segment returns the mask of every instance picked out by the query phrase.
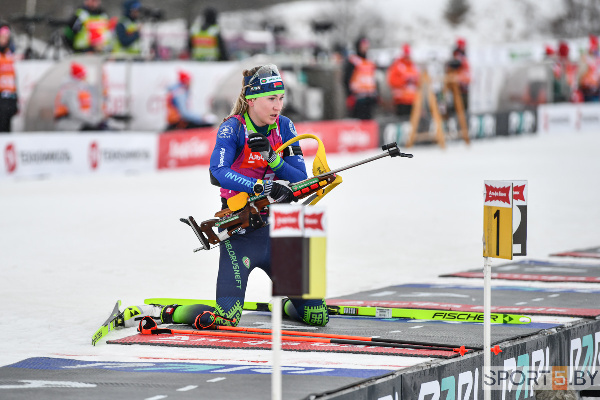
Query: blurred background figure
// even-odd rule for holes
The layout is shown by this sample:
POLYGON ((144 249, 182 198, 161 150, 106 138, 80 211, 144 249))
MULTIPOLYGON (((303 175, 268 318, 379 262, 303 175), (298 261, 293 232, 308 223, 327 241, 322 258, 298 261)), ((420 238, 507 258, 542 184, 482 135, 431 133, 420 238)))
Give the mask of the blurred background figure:
POLYGON ((78 53, 91 52, 99 53, 106 50, 110 41, 109 18, 101 7, 101 0, 84 0, 83 5, 77 9, 75 13, 71 18, 64 32, 65 39, 74 52, 78 53))
POLYGON ((560 41, 558 45, 558 49, 556 58, 552 68, 553 70, 553 102, 581 102, 582 98, 581 93, 578 88, 578 65, 570 60, 570 49, 568 43, 564 41, 560 41))
POLYGON ((128 0, 123 3, 123 13, 116 24, 112 50, 113 55, 124 55, 139 56, 141 55, 140 32, 141 26, 139 22, 141 2, 137 0, 128 0))
POLYGON ((394 61, 387 70, 387 80, 391 90, 395 109, 396 115, 401 116, 409 116, 412 110, 412 106, 418 90, 419 86, 420 71, 411 58, 411 46, 405 43, 402 47, 402 55, 394 61))
POLYGON ((466 40, 463 38, 458 38, 452 53, 452 58, 446 63, 446 73, 448 80, 458 84, 459 91, 465 111, 467 111, 469 103, 469 87, 471 80, 470 66, 466 54, 466 40))
POLYGON ((11 132, 11 119, 18 111, 16 80, 13 53, 11 49, 11 31, 9 26, 5 24, 0 24, 0 132, 11 132))
POLYGON ((355 54, 351 54, 347 57, 344 68, 344 85, 347 97, 346 104, 351 118, 366 119, 372 119, 373 115, 373 109, 377 102, 376 66, 375 63, 367 58, 367 54, 370 45, 369 40, 365 37, 359 37, 355 44, 355 54))
POLYGON ((215 120, 203 119, 201 115, 193 112, 189 108, 189 100, 191 80, 191 75, 185 71, 178 71, 178 82, 168 88, 166 104, 167 110, 167 125, 166 130, 188 129, 202 127, 208 127, 213 125, 215 120))
POLYGON ((584 70, 579 81, 579 86, 584 102, 596 102, 600 101, 600 58, 598 41, 598 37, 594 35, 589 35, 589 46, 588 53, 584 58, 584 70))
POLYGON ((225 43, 222 38, 219 25, 217 20, 218 16, 217 11, 213 8, 208 7, 204 10, 202 18, 197 18, 190 30, 189 50, 191 59, 199 61, 223 61, 228 60, 228 55, 225 43))
POLYGON ((86 80, 87 72, 85 66, 76 62, 72 62, 70 68, 70 75, 68 80, 61 85, 55 100, 54 114, 56 131, 74 131, 105 130, 104 113, 102 107, 102 97, 92 85, 88 84, 86 80))

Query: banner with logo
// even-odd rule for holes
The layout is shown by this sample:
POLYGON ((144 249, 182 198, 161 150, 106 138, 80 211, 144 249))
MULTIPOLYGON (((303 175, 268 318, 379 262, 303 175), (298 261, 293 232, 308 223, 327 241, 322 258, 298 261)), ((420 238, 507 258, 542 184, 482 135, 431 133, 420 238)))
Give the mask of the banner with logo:
POLYGON ((149 133, 112 134, 106 133, 90 134, 74 133, 32 133, 28 134, 15 134, 8 136, 0 137, 0 148, 2 152, 2 168, 0 168, 0 178, 49 176, 71 174, 77 174, 136 171, 140 172, 156 170, 157 161, 157 134, 149 133))
POLYGON ((559 103, 557 104, 543 104, 538 107, 538 131, 542 133, 559 133, 590 132, 595 133, 600 131, 600 104, 596 103, 559 103))
POLYGON ((158 169, 186 167, 197 165, 209 165, 211 155, 216 142, 216 128, 199 128, 190 130, 174 131, 159 135, 158 152, 158 169))
MULTIPOLYGON (((377 148, 379 144, 378 123, 373 120, 338 120, 334 121, 304 122, 294 124, 298 134, 313 134, 317 136, 321 139, 328 154, 350 152, 358 152, 377 148)), ((312 156, 316 154, 317 146, 316 141, 310 140, 302 140, 300 144, 305 156, 312 156)))
POLYGON ((511 343, 500 344, 491 358, 492 366, 488 372, 483 370, 483 354, 479 352, 450 360, 425 362, 374 381, 366 382, 355 390, 346 390, 338 394, 328 392, 328 398, 350 400, 369 398, 378 399, 450 399, 475 400, 484 398, 484 388, 491 389, 491 398, 495 400, 506 400, 535 399, 535 388, 547 390, 573 390, 580 391, 600 386, 600 320, 582 320, 577 323, 557 330, 545 331, 534 336, 511 343))

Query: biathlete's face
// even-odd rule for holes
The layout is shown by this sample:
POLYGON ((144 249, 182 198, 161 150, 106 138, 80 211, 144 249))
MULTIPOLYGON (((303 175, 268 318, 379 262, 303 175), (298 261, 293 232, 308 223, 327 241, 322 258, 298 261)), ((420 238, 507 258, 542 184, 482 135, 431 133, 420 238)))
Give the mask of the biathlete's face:
POLYGON ((283 107, 284 94, 283 94, 260 97, 248 100, 250 118, 254 121, 257 126, 262 126, 274 124, 277 118, 280 114, 283 107))

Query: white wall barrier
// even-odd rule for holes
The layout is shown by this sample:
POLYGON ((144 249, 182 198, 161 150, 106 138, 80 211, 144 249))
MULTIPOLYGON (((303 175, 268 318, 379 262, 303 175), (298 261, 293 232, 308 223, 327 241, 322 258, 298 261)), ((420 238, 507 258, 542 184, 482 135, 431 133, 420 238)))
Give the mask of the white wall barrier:
POLYGON ((95 133, 84 134, 80 133, 54 133, 16 134, 0 136, 0 149, 2 156, 0 164, 0 179, 13 178, 38 177, 79 174, 97 174, 119 172, 141 172, 157 170, 158 133, 139 133, 117 134, 95 133))
POLYGON ((552 133, 600 132, 600 103, 558 103, 556 104, 546 104, 538 106, 538 132, 543 134, 548 133, 552 133))

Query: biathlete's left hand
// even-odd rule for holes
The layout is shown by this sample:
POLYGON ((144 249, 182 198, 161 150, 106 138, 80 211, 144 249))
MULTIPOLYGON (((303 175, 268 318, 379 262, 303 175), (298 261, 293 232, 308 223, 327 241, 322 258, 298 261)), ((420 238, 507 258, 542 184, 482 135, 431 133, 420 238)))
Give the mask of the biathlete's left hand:
POLYGON ((276 159, 277 155, 273 150, 267 138, 259 133, 253 133, 248 136, 248 146, 252 152, 259 152, 262 156, 268 163, 272 162, 276 159))

